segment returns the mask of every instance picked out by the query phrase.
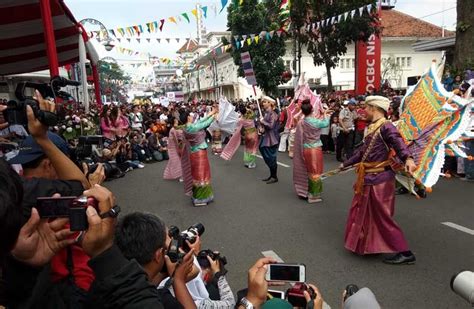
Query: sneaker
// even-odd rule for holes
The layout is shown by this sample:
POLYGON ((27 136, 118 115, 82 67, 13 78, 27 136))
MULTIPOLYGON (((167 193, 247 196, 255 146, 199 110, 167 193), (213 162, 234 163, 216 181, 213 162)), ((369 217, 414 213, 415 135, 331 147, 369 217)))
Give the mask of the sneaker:
POLYGON ((139 165, 138 163, 138 168, 141 169, 142 169, 146 166, 145 165, 140 163, 139 165))

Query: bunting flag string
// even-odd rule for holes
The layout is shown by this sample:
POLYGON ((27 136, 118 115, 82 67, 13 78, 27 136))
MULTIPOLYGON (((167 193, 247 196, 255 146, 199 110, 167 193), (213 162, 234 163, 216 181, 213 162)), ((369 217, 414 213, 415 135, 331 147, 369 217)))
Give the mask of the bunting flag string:
POLYGON ((120 27, 113 29, 108 29, 108 32, 115 38, 127 36, 139 36, 146 31, 146 32, 151 33, 156 33, 159 29, 162 33, 165 22, 176 24, 176 25, 184 19, 189 23, 191 22, 189 13, 191 14, 197 19, 201 17, 208 18, 208 6, 200 6, 199 9, 195 8, 188 12, 184 12, 175 16, 171 16, 166 18, 162 18, 158 20, 145 23, 142 25, 136 25, 125 27, 120 27))
POLYGON ((300 32, 306 29, 319 29, 323 27, 331 26, 342 21, 346 21, 350 18, 353 19, 356 15, 356 14, 360 17, 364 16, 364 12, 368 12, 366 13, 370 15, 375 7, 371 4, 368 4, 353 10, 339 14, 340 15, 330 17, 323 20, 320 20, 309 24, 301 29, 300 28, 300 32))

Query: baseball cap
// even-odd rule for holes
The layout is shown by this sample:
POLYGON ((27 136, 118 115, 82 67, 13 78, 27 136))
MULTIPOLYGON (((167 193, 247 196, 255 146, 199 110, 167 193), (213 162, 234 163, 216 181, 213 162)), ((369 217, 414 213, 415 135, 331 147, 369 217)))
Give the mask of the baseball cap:
MULTIPOLYGON (((45 154, 41 147, 39 146, 31 135, 29 135, 20 143, 19 147, 19 151, 17 155, 13 157, 8 160, 9 164, 26 164, 35 160, 39 158, 45 154)), ((58 135, 49 131, 47 134, 49 139, 65 154, 69 157, 69 150, 67 142, 58 135)))

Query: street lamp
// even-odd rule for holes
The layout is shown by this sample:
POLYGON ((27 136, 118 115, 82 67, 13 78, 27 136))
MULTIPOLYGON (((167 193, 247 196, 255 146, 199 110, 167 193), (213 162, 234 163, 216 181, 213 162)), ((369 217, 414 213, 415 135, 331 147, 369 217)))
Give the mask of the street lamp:
POLYGON ((87 18, 82 20, 78 23, 84 25, 88 23, 93 25, 97 25, 101 28, 101 32, 103 35, 103 40, 100 35, 97 38, 98 41, 103 43, 102 44, 106 50, 106 51, 110 52, 115 46, 112 39, 109 35, 108 30, 103 23, 95 19, 91 18, 87 18))

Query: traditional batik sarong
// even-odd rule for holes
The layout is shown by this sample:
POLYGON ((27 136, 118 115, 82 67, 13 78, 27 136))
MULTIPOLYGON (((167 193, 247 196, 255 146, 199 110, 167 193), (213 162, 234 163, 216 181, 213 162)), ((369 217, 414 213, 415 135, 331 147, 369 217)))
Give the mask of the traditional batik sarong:
POLYGON ((329 126, 329 119, 322 120, 311 117, 307 117, 297 125, 295 136, 295 142, 293 164, 293 178, 295 190, 298 196, 310 199, 317 199, 321 198, 322 190, 322 184, 321 175, 323 172, 323 160, 322 145, 320 139, 321 128, 329 126))
POLYGON ((210 167, 207 152, 207 148, 208 146, 205 140, 206 134, 204 130, 213 122, 214 118, 212 117, 207 117, 198 121, 197 123, 189 124, 184 128, 184 135, 187 142, 185 145, 182 158, 182 163, 185 189, 186 195, 192 195, 193 203, 196 205, 206 204, 213 201, 214 197, 211 184, 211 178, 210 167))
POLYGON ((169 159, 165 168, 163 178, 169 180, 173 180, 178 179, 182 177, 181 156, 182 149, 184 145, 184 139, 183 130, 179 129, 172 128, 169 133, 168 142, 168 151, 169 159))
POLYGON ((233 156, 236 152, 240 145, 242 136, 242 129, 244 133, 244 141, 245 145, 244 152, 244 163, 246 167, 252 168, 256 167, 256 155, 258 148, 258 135, 253 118, 253 112, 251 115, 247 115, 245 118, 240 120, 238 125, 232 137, 222 152, 221 157, 226 160, 231 160, 233 156))

